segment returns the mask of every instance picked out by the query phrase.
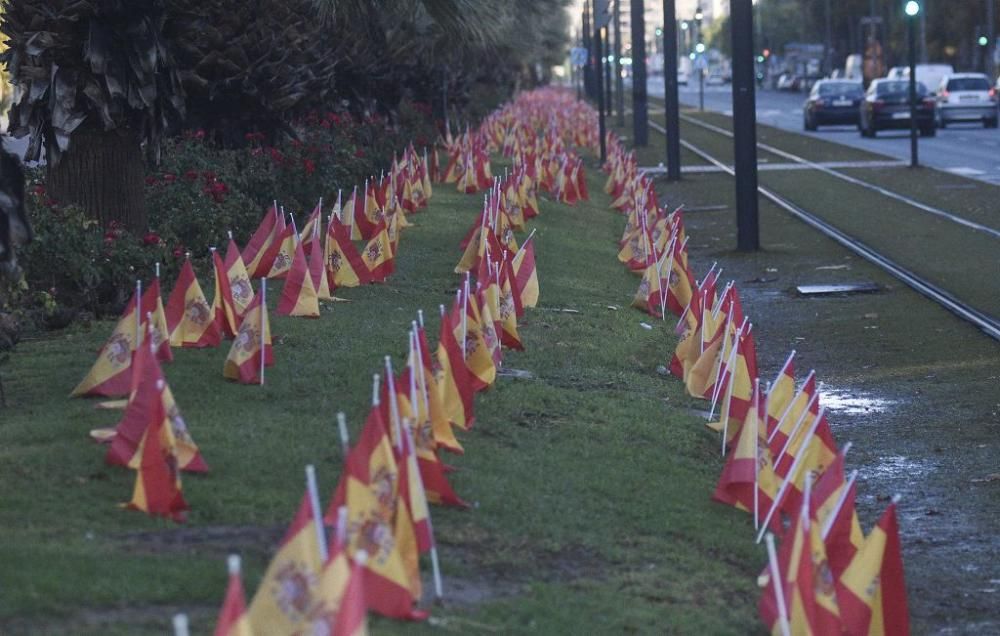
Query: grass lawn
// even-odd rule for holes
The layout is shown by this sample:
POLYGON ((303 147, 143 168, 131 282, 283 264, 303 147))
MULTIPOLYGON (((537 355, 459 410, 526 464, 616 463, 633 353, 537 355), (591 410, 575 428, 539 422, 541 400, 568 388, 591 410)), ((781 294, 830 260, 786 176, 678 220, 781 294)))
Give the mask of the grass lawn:
MULTIPOLYGON (((463 437, 466 456, 446 459, 460 469, 451 477, 458 494, 475 503, 469 511, 433 509, 445 581, 446 604, 434 610, 434 624, 414 626, 373 619, 374 633, 468 632, 607 633, 748 633, 757 629, 755 577, 765 556, 752 542, 749 516, 708 501, 722 464, 717 442, 685 408, 693 405, 677 381, 656 374, 673 347, 672 322, 656 323, 624 305, 639 283, 614 258, 623 219, 608 209, 601 173, 589 170, 592 202, 571 208, 544 200, 534 224, 542 300, 520 325, 527 352, 507 354, 505 365, 534 373, 534 380, 501 379, 494 389, 476 398, 478 426, 463 437)), ((430 206, 403 235, 396 274, 389 284, 337 292, 351 302, 327 305, 318 321, 275 316, 278 286, 269 294, 276 361, 264 388, 228 384, 220 373, 227 350, 179 351, 164 371, 211 471, 206 477, 184 477, 185 495, 193 510, 184 527, 116 508, 131 495, 134 474, 103 465, 103 450, 89 441, 88 430, 116 422, 116 413, 95 411, 92 402, 66 398, 113 327, 109 321, 41 335, 19 345, 1 372, 10 402, 0 415, 0 633, 165 633, 173 611, 191 614, 193 633, 209 633, 225 589, 225 554, 235 550, 244 555, 246 588, 250 596, 303 491, 303 465, 316 463, 322 493, 331 493, 342 465, 334 414, 344 409, 356 435, 369 400, 371 376, 387 353, 402 365, 409 323, 423 307, 436 343, 438 305, 453 299, 457 245, 482 201, 439 184, 430 206)))

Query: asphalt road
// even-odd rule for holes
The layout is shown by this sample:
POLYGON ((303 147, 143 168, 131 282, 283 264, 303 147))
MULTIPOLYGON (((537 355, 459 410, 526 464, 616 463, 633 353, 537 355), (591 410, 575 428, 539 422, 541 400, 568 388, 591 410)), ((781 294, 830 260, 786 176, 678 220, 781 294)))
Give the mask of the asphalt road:
MULTIPOLYGON (((939 130, 935 138, 919 138, 920 160, 922 164, 956 174, 1000 185, 1000 129, 984 129, 981 124, 949 124, 947 129, 939 130)), ((757 122, 764 124, 908 161, 910 149, 908 131, 881 131, 875 139, 862 138, 854 126, 825 127, 816 132, 805 132, 803 128, 802 105, 805 100, 805 93, 790 93, 759 89, 757 93, 757 122)), ((732 99, 730 86, 710 86, 705 88, 705 109, 732 115, 732 99)), ((699 99, 697 83, 680 87, 680 100, 683 105, 697 107, 699 99)), ((649 95, 663 98, 663 82, 661 76, 648 80, 649 95)))

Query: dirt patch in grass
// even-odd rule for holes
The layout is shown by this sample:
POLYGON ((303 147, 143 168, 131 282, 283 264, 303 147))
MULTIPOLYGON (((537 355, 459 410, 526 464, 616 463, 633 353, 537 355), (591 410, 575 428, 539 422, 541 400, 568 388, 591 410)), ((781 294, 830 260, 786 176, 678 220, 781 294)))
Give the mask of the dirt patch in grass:
POLYGON ((138 554, 194 554, 221 559, 230 554, 257 555, 264 556, 271 553, 287 529, 283 526, 203 526, 201 527, 180 527, 166 530, 131 532, 112 537, 113 541, 123 550, 138 554))

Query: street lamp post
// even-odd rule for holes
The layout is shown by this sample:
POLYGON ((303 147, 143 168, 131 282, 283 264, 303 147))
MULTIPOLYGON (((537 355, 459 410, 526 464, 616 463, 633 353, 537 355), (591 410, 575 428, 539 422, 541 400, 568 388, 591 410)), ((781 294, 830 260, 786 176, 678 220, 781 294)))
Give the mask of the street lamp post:
POLYGON ((918 156, 918 148, 916 112, 916 101, 917 97, 916 82, 916 18, 921 10, 920 3, 915 0, 908 0, 903 8, 907 18, 909 79, 909 105, 911 160, 910 165, 911 169, 919 165, 918 156))
POLYGON ((666 158, 667 176, 670 181, 680 180, 681 175, 678 80, 678 44, 675 0, 663 0, 663 9, 664 21, 663 34, 665 121, 666 139, 666 158))
POLYGON ((704 112, 704 58, 705 46, 703 42, 702 25, 703 14, 700 2, 696 8, 694 19, 697 30, 697 40, 695 45, 695 49, 697 56, 695 59, 695 65, 698 71, 699 85, 699 110, 704 112))

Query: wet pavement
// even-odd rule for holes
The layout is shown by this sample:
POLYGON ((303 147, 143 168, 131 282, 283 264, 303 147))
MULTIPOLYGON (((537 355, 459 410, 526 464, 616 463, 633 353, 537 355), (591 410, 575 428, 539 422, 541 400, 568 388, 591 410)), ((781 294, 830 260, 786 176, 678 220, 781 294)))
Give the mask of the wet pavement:
POLYGON ((797 350, 796 369, 800 381, 814 368, 837 444, 854 443, 846 461, 848 471, 858 469, 858 510, 865 533, 870 529, 895 493, 902 495, 899 514, 913 633, 964 634, 1000 633, 1000 397, 1000 344, 775 208, 761 205, 762 252, 749 255, 728 251, 736 242, 731 180, 719 175, 689 176, 679 185, 658 184, 667 201, 695 206, 728 205, 728 210, 687 214, 685 218, 694 275, 699 278, 714 260, 724 268, 723 280, 735 279, 754 331, 762 380, 772 380, 792 349, 797 350), (837 283, 872 280, 882 288, 881 293, 804 298, 795 294, 796 285, 837 283), (698 200, 696 193, 712 192, 713 200, 698 200))

